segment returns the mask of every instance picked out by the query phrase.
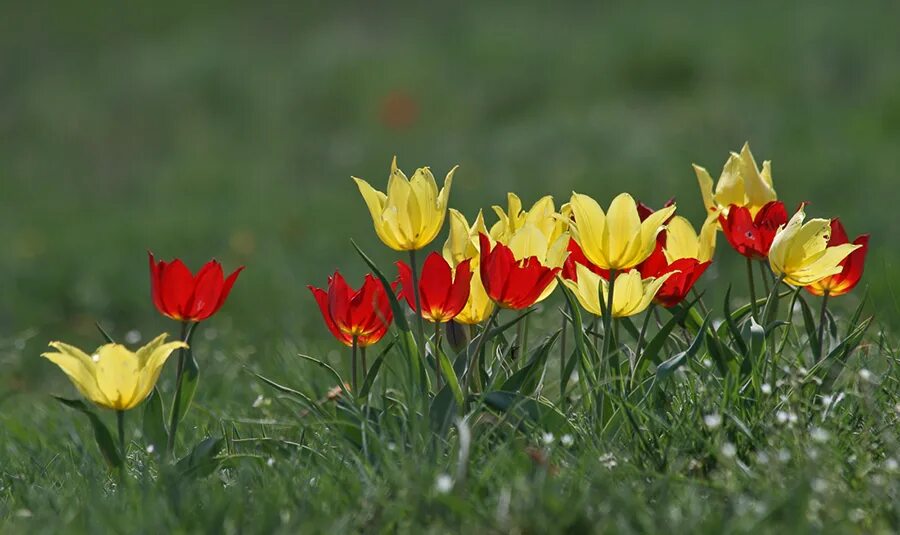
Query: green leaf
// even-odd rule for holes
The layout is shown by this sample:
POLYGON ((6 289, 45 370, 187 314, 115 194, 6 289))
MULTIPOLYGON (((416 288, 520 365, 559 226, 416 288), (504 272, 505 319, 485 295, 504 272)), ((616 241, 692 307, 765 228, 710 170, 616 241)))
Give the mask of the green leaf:
POLYGON ((329 364, 304 354, 298 354, 299 357, 313 363, 327 372, 328 372, 337 383, 345 395, 349 394, 346 389, 342 378, 329 364))
POLYGON ((703 343, 705 332, 709 325, 712 313, 708 313, 704 319, 699 331, 688 348, 662 363, 657 368, 656 375, 658 381, 663 381, 670 377, 673 373, 696 355, 703 343))
POLYGON ((370 367, 367 373, 363 384, 358 395, 360 399, 366 398, 370 392, 385 357, 391 348, 395 345, 396 339, 390 341, 378 355, 370 367))
POLYGON ((438 435, 443 437, 450 428, 450 424, 458 413, 461 406, 457 400, 448 383, 436 394, 431 403, 429 411, 430 423, 431 429, 438 435))
POLYGON ((461 406, 464 404, 465 398, 453 365, 447 355, 443 350, 438 350, 437 355, 440 368, 440 372, 445 380, 445 388, 449 388, 453 395, 457 404, 461 406))
POLYGON ((571 315, 571 320, 576 348, 581 368, 579 375, 580 382, 588 403, 590 406, 591 402, 590 396, 597 385, 597 378, 593 364, 590 360, 588 354, 588 344, 587 335, 584 330, 580 308, 571 290, 563 284, 559 285, 567 301, 571 315))
POLYGON ((120 468, 122 465, 122 459, 112 435, 107 427, 95 412, 81 400, 73 400, 54 396, 55 399, 64 405, 83 413, 89 418, 93 431, 95 440, 102 455, 109 465, 115 468, 120 468))
POLYGON ((185 364, 183 372, 181 394, 179 405, 178 421, 182 422, 190 407, 197 389, 199 381, 199 366, 193 354, 192 350, 189 348, 181 350, 186 352, 185 364))
POLYGON ((486 405, 494 409, 507 414, 541 431, 563 434, 572 432, 573 428, 567 418, 552 405, 545 401, 524 396, 514 392, 494 391, 485 394, 484 398, 486 405))
POLYGON ((508 321, 508 322, 493 328, 488 332, 487 339, 491 339, 503 333, 521 321, 530 314, 532 314, 536 309, 532 307, 528 309, 522 313, 512 320, 508 321))
POLYGON ((808 341, 813 354, 817 359, 821 357, 822 352, 818 335, 817 326, 811 309, 803 296, 799 295, 798 291, 798 299, 800 303, 805 328, 808 341))
POLYGON ((176 468, 182 477, 189 478, 199 478, 204 477, 212 473, 219 465, 221 460, 216 457, 221 452, 225 442, 223 438, 219 437, 209 437, 197 444, 188 455, 181 459, 176 464, 176 468))
POLYGON ((161 453, 166 448, 168 439, 168 433, 164 417, 164 409, 162 399, 158 388, 154 388, 151 394, 143 405, 143 417, 142 428, 145 441, 148 446, 152 445, 155 451, 161 453))
POLYGON ((561 330, 557 330, 554 334, 549 337, 539 346, 532 351, 532 355, 526 365, 517 371, 501 385, 500 390, 507 391, 518 392, 525 395, 533 394, 540 382, 543 375, 550 352, 554 344, 561 334, 561 330))

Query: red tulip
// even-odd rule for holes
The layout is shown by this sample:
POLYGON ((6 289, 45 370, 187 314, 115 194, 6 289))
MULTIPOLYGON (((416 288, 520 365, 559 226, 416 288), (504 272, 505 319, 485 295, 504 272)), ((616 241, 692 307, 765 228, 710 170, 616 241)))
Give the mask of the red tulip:
MULTIPOLYGON (((842 269, 841 273, 827 277, 811 285, 805 287, 808 292, 819 296, 824 295, 826 290, 830 297, 846 294, 857 285, 863 274, 865 259, 868 247, 869 235, 865 234, 857 237, 852 243, 862 245, 840 263, 842 269)), ((828 243, 828 247, 849 243, 849 239, 843 226, 838 217, 831 220, 831 235, 828 243)))
POLYGON ((340 273, 336 271, 328 280, 328 291, 312 286, 308 286, 318 304, 325 322, 332 334, 343 344, 351 346, 355 337, 359 347, 366 347, 379 341, 386 333, 393 318, 389 299, 381 283, 371 274, 366 274, 362 287, 358 290, 352 290, 340 273))
POLYGON ((151 280, 151 293, 153 302, 160 313, 174 320, 196 322, 203 321, 217 312, 225 302, 238 276, 244 267, 240 267, 225 279, 221 265, 216 259, 206 263, 195 276, 191 272, 179 258, 169 263, 162 261, 156 262, 152 253, 148 251, 151 280))
POLYGON ((541 264, 537 257, 532 256, 518 261, 508 246, 498 242, 492 249, 489 237, 482 233, 479 237, 480 241, 480 275, 488 296, 501 307, 513 309, 524 309, 534 304, 544 291, 554 280, 561 268, 550 268, 541 264))
POLYGON ((711 261, 701 262, 695 258, 681 258, 669 263, 663 249, 665 243, 664 239, 658 242, 654 251, 638 268, 643 279, 652 277, 658 278, 666 274, 671 273, 655 296, 654 301, 667 308, 671 308, 682 301, 711 263, 711 261))
MULTIPOLYGON (((454 272, 449 263, 438 253, 432 252, 425 260, 419 280, 419 295, 422 308, 422 317, 434 323, 448 322, 460 313, 468 300, 472 275, 469 258, 460 262, 454 272)), ((402 261, 398 261, 399 280, 401 285, 400 297, 405 299, 411 309, 416 310, 412 269, 402 261)))
POLYGON ((772 242, 779 227, 786 224, 788 220, 788 215, 783 203, 779 201, 772 201, 761 207, 754 218, 749 209, 745 207, 730 204, 727 215, 719 215, 719 221, 726 239, 738 253, 746 257, 759 260, 767 258, 772 242))
POLYGON ((570 238, 567 247, 568 254, 562 268, 561 275, 564 279, 577 281, 577 272, 576 265, 579 264, 583 265, 593 272, 608 280, 609 278, 609 271, 601 268, 590 261, 585 255, 583 251, 576 241, 570 238))

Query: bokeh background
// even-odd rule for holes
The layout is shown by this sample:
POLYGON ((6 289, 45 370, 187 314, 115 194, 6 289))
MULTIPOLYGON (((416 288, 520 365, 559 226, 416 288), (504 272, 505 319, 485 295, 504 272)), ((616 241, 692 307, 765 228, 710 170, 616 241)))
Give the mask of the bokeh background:
MULTIPOLYGON (((691 162, 706 166, 716 177, 729 152, 749 140, 758 160, 772 159, 776 189, 789 206, 809 199, 811 215, 841 215, 851 234, 873 233, 866 280, 882 322, 897 323, 893 288, 898 269, 897 187, 900 168, 900 4, 893 2, 631 2, 618 5, 478 2, 438 6, 418 3, 296 3, 286 5, 162 2, 137 5, 114 2, 3 3, 0 29, 0 384, 9 394, 52 376, 50 391, 66 381, 38 356, 49 340, 60 338, 90 347, 100 342, 94 320, 121 337, 135 329, 145 338, 173 325, 157 315, 149 300, 146 249, 166 258, 183 257, 194 267, 215 255, 229 268, 247 264, 227 306, 209 325, 237 341, 220 359, 267 364, 267 349, 285 341, 305 351, 334 351, 305 284, 322 284, 335 267, 357 278, 364 267, 349 245, 352 237, 387 269, 396 256, 378 243, 351 174, 383 186, 394 153, 406 171, 428 164, 440 179, 453 164, 460 164, 450 201, 470 217, 516 191, 528 204, 547 192, 563 202, 574 188, 605 201, 624 189, 655 206, 676 195, 681 211, 699 224, 703 213, 691 162)), ((743 264, 720 237, 720 262, 704 283, 721 291, 729 280, 745 293, 743 264)), ((843 302, 855 304, 863 289, 843 302)))

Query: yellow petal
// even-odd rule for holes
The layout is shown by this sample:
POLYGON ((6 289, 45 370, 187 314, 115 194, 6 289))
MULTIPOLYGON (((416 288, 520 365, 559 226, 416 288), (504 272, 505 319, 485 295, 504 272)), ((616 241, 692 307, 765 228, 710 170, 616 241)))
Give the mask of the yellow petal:
POLYGON ((597 274, 593 272, 582 264, 576 264, 577 282, 566 279, 563 279, 563 283, 571 290, 583 308, 587 311, 597 316, 601 316, 601 309, 599 303, 599 294, 601 277, 597 274))
POLYGON ((70 379, 78 391, 86 398, 92 402, 104 407, 110 407, 110 401, 99 388, 94 371, 94 363, 92 358, 76 347, 59 342, 53 342, 49 345, 58 352, 45 352, 42 356, 57 365, 70 379))
POLYGON ((693 258, 698 259, 700 246, 699 242, 699 238, 690 222, 686 218, 679 216, 674 216, 666 226, 666 242, 665 251, 667 259, 670 263, 678 259, 687 258, 693 258))
POLYGON ((163 334, 148 345, 138 350, 139 355, 144 354, 148 355, 140 371, 140 375, 139 384, 134 397, 134 405, 139 404, 147 398, 157 382, 162 369, 167 360, 175 350, 189 347, 183 341, 177 341, 164 344, 155 344, 152 348, 151 345, 158 340, 163 339, 167 336, 163 334))
POLYGON ((776 200, 777 196, 771 184, 771 175, 766 178, 761 176, 749 147, 749 143, 745 143, 740 154, 741 168, 741 174, 743 179, 746 201, 746 205, 755 209, 759 209, 768 202, 776 200))
POLYGON ((632 258, 628 265, 621 266, 622 269, 630 269, 646 259, 653 251, 656 245, 656 236, 664 229, 663 223, 672 216, 676 209, 674 204, 670 206, 662 208, 649 215, 641 224, 640 229, 640 239, 641 247, 636 256, 632 258))
POLYGON ((784 264, 786 269, 798 268, 809 261, 813 256, 818 255, 826 249, 830 233, 830 221, 823 219, 812 219, 802 225, 793 237, 786 254, 784 264))
POLYGON ((716 204, 722 207, 727 207, 732 204, 743 206, 745 205, 745 196, 744 183, 740 171, 740 165, 741 163, 739 154, 731 153, 723 169, 722 173, 716 186, 715 195, 716 204))
POLYGON ((616 269, 623 269, 629 267, 633 257, 632 248, 635 241, 640 245, 642 224, 637 210, 637 206, 633 198, 628 193, 623 193, 616 196, 611 203, 606 215, 606 220, 609 238, 607 256, 612 266, 616 269))
POLYGON ((572 193, 570 204, 575 221, 570 227, 572 234, 583 250, 587 258, 593 263, 604 269, 610 269, 610 262, 606 253, 608 241, 606 226, 606 215, 597 202, 587 195, 572 193))
POLYGON ((546 259, 548 248, 548 244, 547 237, 543 235, 535 225, 529 224, 525 224, 516 232, 509 241, 508 246, 517 260, 522 260, 533 256, 543 263, 546 259))
POLYGON ((703 201, 704 209, 709 213, 717 213, 717 208, 713 193, 713 180, 706 169, 693 163, 693 168, 697 178, 703 201))
POLYGON ((795 270, 786 276, 785 281, 789 284, 796 286, 807 286, 815 283, 827 277, 841 272, 842 268, 839 264, 855 250, 861 247, 861 245, 851 244, 844 244, 839 246, 829 247, 815 258, 816 259, 799 269, 795 270))
POLYGON ((716 246, 717 232, 719 225, 717 215, 711 214, 704 222, 699 235, 698 244, 698 254, 697 259, 701 262, 707 262, 712 260, 715 252, 716 246))
POLYGON ((637 270, 632 270, 616 277, 613 299, 613 317, 625 317, 633 315, 635 309, 639 307, 643 297, 643 287, 640 274, 637 270))
POLYGON ((467 253, 471 242, 468 223, 464 215, 457 210, 452 208, 448 210, 450 214, 449 223, 450 228, 448 237, 443 247, 442 252, 444 258, 454 267, 464 260, 468 257, 467 253))
POLYGON ((97 358, 95 364, 95 371, 98 385, 100 389, 111 404, 110 408, 118 410, 128 410, 143 400, 135 400, 140 379, 140 370, 137 356, 125 347, 119 344, 106 344, 97 350, 97 358))
POLYGON ((791 218, 786 225, 781 226, 776 233, 770 248, 768 258, 770 266, 775 274, 779 276, 785 274, 787 260, 790 248, 794 238, 801 229, 805 215, 802 206, 791 218))

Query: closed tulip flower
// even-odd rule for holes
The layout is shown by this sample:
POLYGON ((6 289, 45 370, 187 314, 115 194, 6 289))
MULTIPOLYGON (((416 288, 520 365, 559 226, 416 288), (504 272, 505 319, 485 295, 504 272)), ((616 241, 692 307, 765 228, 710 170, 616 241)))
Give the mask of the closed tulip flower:
POLYGON ((397 166, 396 158, 393 159, 386 193, 375 190, 367 181, 354 177, 355 181, 372 217, 376 233, 384 244, 397 251, 413 251, 421 249, 433 241, 440 231, 446 215, 448 199, 456 167, 450 170, 445 179, 443 188, 439 191, 434 177, 428 167, 418 169, 410 180, 397 166))
POLYGON ((410 307, 417 312, 414 292, 419 291, 422 317, 433 323, 442 323, 452 320, 462 311, 468 299, 472 274, 469 259, 463 260, 454 268, 437 252, 429 254, 423 265, 418 288, 414 286, 411 267, 401 261, 397 262, 401 287, 399 297, 404 298, 410 307))
POLYGON ((155 386, 163 366, 171 354, 177 349, 188 347, 183 341, 165 343, 166 334, 162 334, 143 347, 134 352, 119 344, 112 343, 101 346, 91 355, 73 346, 59 342, 53 342, 49 345, 56 351, 44 353, 42 356, 59 366, 82 395, 96 405, 113 410, 122 411, 134 408, 147 398, 155 386))
POLYGON ((351 288, 340 273, 336 271, 328 280, 328 290, 308 286, 317 302, 326 325, 335 338, 345 345, 352 346, 355 337, 358 347, 366 347, 378 342, 386 333, 393 318, 389 299, 381 283, 370 274, 365 275, 363 286, 358 290, 351 288))
MULTIPOLYGON (((612 317, 616 318, 632 316, 644 311, 650 305, 658 291, 672 274, 668 273, 658 278, 642 279, 640 272, 634 269, 617 276, 612 305, 612 317)), ((564 284, 573 292, 583 308, 594 315, 601 316, 608 298, 609 284, 605 279, 582 264, 576 264, 577 280, 563 280, 564 284), (602 308, 600 301, 601 289, 604 302, 602 308)))
POLYGON ((505 212, 500 206, 493 206, 494 211, 498 217, 498 221, 491 227, 490 235, 493 240, 508 244, 514 235, 527 224, 533 225, 545 237, 548 244, 552 244, 563 234, 567 231, 567 218, 556 212, 554 201, 552 196, 547 195, 536 201, 528 211, 523 211, 521 199, 516 194, 509 192, 508 197, 508 208, 505 212))
POLYGON ((788 222, 788 216, 784 204, 779 201, 773 201, 764 205, 754 216, 749 208, 741 206, 732 205, 726 213, 720 213, 718 220, 726 239, 738 253, 750 259, 761 260, 768 257, 769 251, 778 229, 788 222))
POLYGON ((464 215, 454 209, 450 209, 450 232, 442 251, 444 257, 454 269, 463 262, 468 261, 474 276, 471 277, 468 298, 461 311, 455 316, 454 321, 463 324, 478 324, 488 319, 495 307, 494 303, 487 294, 480 276, 480 252, 479 233, 487 233, 481 211, 478 215, 474 223, 470 226, 464 215))
POLYGON ((607 213, 603 210, 595 200, 585 195, 573 193, 570 204, 574 220, 570 225, 570 231, 588 259, 598 267, 607 270, 623 271, 635 267, 648 257, 654 250, 658 233, 664 229, 663 223, 676 211, 674 205, 662 209, 649 215, 645 220, 641 221, 636 202, 629 194, 623 193, 614 198, 607 213))
POLYGON ((864 246, 846 243, 839 245, 829 246, 831 235, 831 222, 827 219, 812 219, 804 223, 805 214, 802 205, 788 223, 778 230, 769 252, 769 263, 773 272, 788 284, 795 286, 808 286, 816 283, 827 277, 842 273, 841 263, 854 251, 864 246))
MULTIPOLYGON (((841 272, 824 278, 819 281, 805 287, 808 292, 818 296, 826 295, 835 296, 846 294, 856 287, 863 274, 865 260, 868 248, 869 235, 865 234, 857 237, 852 243, 860 247, 854 251, 840 263, 841 272)), ((830 223, 831 235, 828 243, 829 247, 850 243, 846 231, 838 218, 833 218, 830 223)))
POLYGON ((225 302, 234 284, 244 267, 240 267, 225 279, 221 264, 215 260, 206 263, 195 276, 191 272, 179 258, 169 263, 162 261, 156 262, 152 253, 148 252, 151 282, 151 294, 154 305, 161 314, 178 321, 199 322, 207 319, 218 311, 225 302))
POLYGON ((486 234, 480 234, 480 274, 488 296, 501 307, 512 309, 524 309, 537 302, 549 285, 554 282, 560 268, 553 268, 543 265, 537 256, 518 258, 511 248, 499 242, 492 246, 490 239, 486 234))
POLYGON ((749 143, 745 143, 740 153, 731 152, 713 192, 713 180, 706 169, 695 164, 693 167, 698 180, 705 207, 710 214, 717 215, 721 212, 728 212, 731 206, 746 207, 753 216, 768 203, 778 199, 773 186, 770 161, 764 161, 761 169, 759 169, 749 147, 749 143))

